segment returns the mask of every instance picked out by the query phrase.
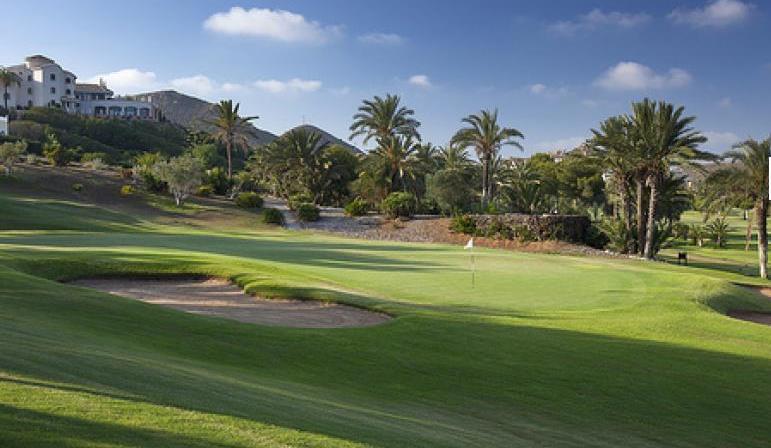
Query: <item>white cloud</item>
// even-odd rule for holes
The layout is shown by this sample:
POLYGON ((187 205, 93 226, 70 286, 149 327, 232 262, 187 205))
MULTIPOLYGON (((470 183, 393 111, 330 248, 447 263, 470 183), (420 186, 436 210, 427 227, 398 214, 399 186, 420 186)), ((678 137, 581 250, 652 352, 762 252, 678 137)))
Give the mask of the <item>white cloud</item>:
POLYGON ((540 142, 535 145, 536 149, 540 151, 566 150, 570 150, 579 146, 584 143, 587 139, 586 137, 576 136, 574 137, 569 137, 555 140, 551 141, 544 141, 540 142))
POLYGON ((216 83, 207 77, 199 74, 194 76, 174 79, 170 83, 172 87, 184 93, 188 93, 194 95, 206 96, 214 92, 217 88, 216 83))
POLYGON ((359 36, 358 39, 361 43, 380 45, 400 45, 404 43, 405 39, 401 36, 397 34, 391 33, 370 33, 359 36))
POLYGON ((649 21, 651 17, 645 13, 625 13, 612 11, 606 13, 599 9, 595 9, 588 13, 581 15, 573 21, 560 21, 553 24, 549 25, 548 30, 556 34, 567 35, 572 35, 582 31, 592 31, 599 28, 613 27, 627 29, 637 27, 644 24, 649 21))
POLYGON ((232 83, 226 82, 221 85, 220 88, 223 92, 232 93, 237 92, 241 92, 245 90, 246 90, 246 86, 236 83, 232 83))
POLYGON ((276 10, 257 8, 246 9, 239 7, 232 7, 229 11, 216 13, 205 20, 204 28, 211 31, 228 35, 264 38, 287 42, 313 43, 317 44, 327 42, 343 34, 340 26, 324 26, 315 21, 310 21, 301 15, 283 10, 276 10))
POLYGON ((713 150, 722 151, 729 149, 734 145, 742 140, 739 136, 731 132, 722 132, 709 131, 702 134, 708 139, 706 146, 713 150))
POLYGON ((267 80, 258 80, 253 83, 254 86, 259 89, 273 94, 290 93, 311 92, 319 90, 322 86, 322 82, 317 80, 305 80, 298 78, 294 78, 286 81, 282 81, 273 79, 267 80))
POLYGON ((723 97, 718 103, 719 107, 724 108, 730 108, 733 104, 732 99, 729 97, 723 97))
POLYGON ((621 62, 606 71, 601 77, 596 80, 594 84, 608 90, 638 90, 671 88, 682 87, 688 85, 692 79, 691 75, 686 71, 681 69, 675 68, 670 69, 667 74, 659 74, 655 72, 650 67, 634 62, 621 62))
POLYGON ((119 94, 138 93, 152 90, 158 87, 156 75, 154 72, 144 72, 134 68, 129 68, 98 75, 86 80, 86 82, 97 83, 101 79, 105 82, 108 87, 119 94))
POLYGON ((748 18, 751 10, 755 6, 738 0, 716 0, 702 8, 688 9, 678 8, 671 12, 668 17, 676 23, 685 23, 697 27, 724 27, 739 23, 748 18))
POLYGON ((428 76, 423 74, 412 75, 408 80, 408 82, 413 85, 423 88, 429 88, 433 86, 428 76))
POLYGON ((531 85, 526 88, 531 94, 545 97, 550 98, 555 98, 562 97, 568 94, 568 90, 566 87, 562 87, 554 88, 541 83, 537 83, 531 85))

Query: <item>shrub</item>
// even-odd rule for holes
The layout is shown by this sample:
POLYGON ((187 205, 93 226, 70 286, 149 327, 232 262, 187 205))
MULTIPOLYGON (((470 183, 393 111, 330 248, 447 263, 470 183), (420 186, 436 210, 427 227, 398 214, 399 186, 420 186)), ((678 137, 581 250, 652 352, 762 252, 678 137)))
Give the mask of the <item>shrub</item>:
POLYGON ((273 208, 265 208, 263 211, 263 222, 267 224, 271 224, 282 225, 284 224, 284 217, 280 210, 273 208))
POLYGON ((197 196, 206 197, 210 196, 213 192, 212 186, 208 185, 203 185, 198 188, 197 192, 197 196))
POLYGON ((399 218, 410 218, 414 212, 416 203, 414 195, 404 192, 396 192, 388 195, 381 203, 381 210, 387 217, 392 219, 399 218))
POLYGON ((27 144, 24 140, 19 142, 11 143, 9 142, 0 144, 0 162, 2 162, 6 175, 10 176, 14 165, 16 161, 27 149, 27 144))
POLYGON ((312 203, 313 201, 309 194, 305 193, 300 193, 298 194, 294 194, 289 197, 287 205, 289 209, 294 211, 297 210, 300 205, 304 203, 312 203))
POLYGON ((686 224, 681 222, 676 222, 673 226, 673 234, 676 238, 681 239, 684 241, 688 241, 690 227, 686 224))
POLYGON ((310 222, 317 221, 320 216, 320 211, 318 207, 314 204, 310 203, 303 203, 299 204, 296 210, 298 219, 303 222, 310 222))
POLYGON ((164 161, 163 156, 159 153, 151 153, 147 152, 139 155, 134 159, 133 173, 141 179, 142 183, 147 190, 153 192, 161 192, 165 190, 166 186, 164 182, 159 178, 154 170, 155 165, 164 161))
POLYGON ((691 240, 692 244, 694 244, 700 247, 704 246, 704 240, 708 237, 703 226, 696 224, 692 224, 689 229, 689 236, 691 240))
POLYGON ((93 170, 103 170, 107 168, 109 166, 105 163, 104 163, 102 159, 96 158, 85 163, 85 166, 93 170))
POLYGON ((361 198, 356 198, 349 202, 345 207, 345 215, 353 217, 366 215, 369 209, 369 203, 365 200, 361 198))
POLYGON ((456 215, 452 217, 449 228, 453 232, 457 233, 461 233, 469 235, 475 235, 477 230, 476 225, 474 218, 468 215, 456 215))
POLYGON ((133 195, 135 193, 135 189, 133 185, 127 184, 126 184, 121 187, 120 191, 120 195, 125 197, 133 195))
POLYGON ((445 169, 437 172, 428 178, 427 183, 427 196, 434 200, 443 213, 447 214, 458 213, 464 210, 474 199, 474 192, 468 175, 462 171, 457 169, 445 169))
POLYGON ((72 186, 73 191, 78 192, 80 192, 84 190, 84 185, 80 183, 73 183, 72 186))
POLYGON ((102 152, 85 152, 80 157, 80 161, 85 164, 98 159, 99 160, 106 163, 109 161, 109 157, 106 153, 102 152))
POLYGON ((63 147, 54 133, 49 131, 46 135, 46 140, 43 146, 43 154, 49 161, 52 166, 65 166, 76 157, 76 151, 72 150, 68 150, 63 147))
POLYGON ((715 244, 719 248, 724 248, 728 236, 729 228, 728 223, 724 217, 718 217, 706 225, 704 229, 708 236, 715 244))
POLYGON ((243 192, 236 195, 235 202, 237 206, 245 209, 258 208, 262 207, 263 203, 263 199, 256 193, 252 192, 243 192))
POLYGON ((219 167, 215 167, 206 171, 206 175, 204 181, 204 183, 211 186, 214 193, 221 195, 227 194, 232 185, 232 181, 228 179, 226 171, 219 167))

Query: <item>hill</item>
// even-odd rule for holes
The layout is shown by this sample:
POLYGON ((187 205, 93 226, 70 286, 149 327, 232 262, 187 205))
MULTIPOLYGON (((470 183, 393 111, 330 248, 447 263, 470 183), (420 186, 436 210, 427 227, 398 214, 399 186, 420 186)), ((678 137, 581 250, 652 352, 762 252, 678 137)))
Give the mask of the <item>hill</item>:
POLYGON ((313 125, 308 124, 304 124, 291 129, 289 132, 293 130, 305 130, 309 132, 314 132, 322 136, 321 141, 326 144, 333 145, 338 145, 350 150, 351 152, 356 153, 362 153, 364 152, 349 143, 335 136, 324 130, 313 125))
MULTIPOLYGON (((160 108, 165 118, 170 122, 192 130, 211 132, 214 127, 209 123, 216 118, 216 105, 198 98, 183 94, 173 90, 165 90, 132 95, 137 98, 144 98, 152 102, 155 106, 160 108)), ((250 144, 259 145, 268 143, 276 138, 274 134, 252 126, 250 144)))

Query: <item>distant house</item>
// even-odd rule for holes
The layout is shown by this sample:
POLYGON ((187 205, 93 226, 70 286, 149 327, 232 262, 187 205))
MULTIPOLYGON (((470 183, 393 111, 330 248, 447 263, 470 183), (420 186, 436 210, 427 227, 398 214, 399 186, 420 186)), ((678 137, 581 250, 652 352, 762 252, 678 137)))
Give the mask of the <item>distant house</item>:
POLYGON ((113 92, 101 81, 97 84, 78 84, 76 74, 64 69, 52 59, 41 55, 34 55, 26 58, 23 64, 5 67, 18 76, 20 83, 9 88, 9 108, 21 110, 37 107, 55 107, 74 114, 102 117, 157 120, 160 115, 158 110, 151 103, 115 97, 113 92))

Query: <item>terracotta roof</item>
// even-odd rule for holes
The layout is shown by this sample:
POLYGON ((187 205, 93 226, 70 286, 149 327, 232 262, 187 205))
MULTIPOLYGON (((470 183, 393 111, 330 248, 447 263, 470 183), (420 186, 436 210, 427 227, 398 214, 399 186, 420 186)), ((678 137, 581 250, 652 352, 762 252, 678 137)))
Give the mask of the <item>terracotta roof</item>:
POLYGON ((76 93, 102 93, 109 94, 114 93, 106 87, 102 85, 98 84, 90 84, 76 83, 75 88, 76 93))

